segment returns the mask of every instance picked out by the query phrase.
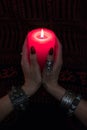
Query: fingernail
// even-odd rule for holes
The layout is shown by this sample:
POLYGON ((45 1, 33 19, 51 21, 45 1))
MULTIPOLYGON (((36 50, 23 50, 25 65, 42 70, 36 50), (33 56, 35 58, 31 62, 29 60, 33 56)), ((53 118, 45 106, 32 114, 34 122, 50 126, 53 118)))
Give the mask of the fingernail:
POLYGON ((49 51, 49 55, 53 55, 53 49, 52 47, 49 51))
POLYGON ((31 54, 35 54, 36 52, 35 53, 35 48, 33 47, 31 47, 31 54))

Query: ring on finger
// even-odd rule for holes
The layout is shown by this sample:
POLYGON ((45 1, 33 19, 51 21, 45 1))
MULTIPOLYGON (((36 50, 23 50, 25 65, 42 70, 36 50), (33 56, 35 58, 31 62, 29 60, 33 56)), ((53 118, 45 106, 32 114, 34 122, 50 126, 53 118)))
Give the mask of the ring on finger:
POLYGON ((51 72, 53 69, 53 61, 47 60, 46 62, 46 66, 47 72, 51 72))

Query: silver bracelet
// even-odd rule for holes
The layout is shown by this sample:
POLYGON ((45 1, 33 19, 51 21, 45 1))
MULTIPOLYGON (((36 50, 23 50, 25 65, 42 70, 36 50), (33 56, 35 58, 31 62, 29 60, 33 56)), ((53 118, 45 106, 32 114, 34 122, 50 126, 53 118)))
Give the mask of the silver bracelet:
POLYGON ((70 116, 73 115, 73 114, 79 103, 81 99, 81 95, 77 95, 73 93, 70 91, 66 91, 64 95, 61 100, 60 105, 61 103, 61 106, 65 112, 66 114, 66 115, 70 116))
POLYGON ((27 105, 28 105, 28 102, 29 98, 28 97, 23 90, 24 89, 18 88, 17 88, 13 86, 11 92, 9 93, 9 97, 11 101, 14 108, 14 109, 19 110, 25 110, 27 105))

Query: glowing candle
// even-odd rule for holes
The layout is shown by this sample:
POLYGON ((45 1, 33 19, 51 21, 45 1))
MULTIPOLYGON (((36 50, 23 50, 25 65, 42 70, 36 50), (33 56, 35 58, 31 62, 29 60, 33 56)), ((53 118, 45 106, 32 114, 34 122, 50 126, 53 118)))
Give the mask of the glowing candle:
POLYGON ((44 28, 43 29, 39 28, 37 29, 35 29, 29 32, 27 37, 27 41, 29 50, 30 52, 30 48, 33 46, 35 48, 38 62, 40 66, 40 67, 42 71, 45 64, 49 50, 51 49, 49 48, 53 48, 54 50, 54 57, 55 59, 56 51, 58 46, 56 37, 55 33, 51 30, 44 28))

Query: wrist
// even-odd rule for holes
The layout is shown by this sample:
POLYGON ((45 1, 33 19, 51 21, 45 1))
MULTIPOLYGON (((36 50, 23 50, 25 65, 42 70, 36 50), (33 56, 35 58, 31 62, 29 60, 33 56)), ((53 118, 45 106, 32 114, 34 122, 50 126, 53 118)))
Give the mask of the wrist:
POLYGON ((12 103, 14 109, 19 110, 25 110, 28 104, 29 98, 25 92, 24 90, 19 87, 12 86, 12 90, 9 92, 9 96, 10 100, 12 103))
POLYGON ((62 97, 60 103, 61 107, 66 115, 68 116, 72 116, 75 111, 77 107, 80 102, 81 98, 81 95, 80 94, 76 94, 71 91, 72 90, 67 90, 63 96, 62 97))
POLYGON ((63 95, 65 94, 66 90, 62 87, 59 85, 58 84, 57 88, 56 92, 57 90, 57 95, 56 96, 59 101, 60 101, 63 95))
POLYGON ((29 92, 29 86, 24 84, 22 87, 23 90, 29 98, 30 97, 33 95, 29 92))
POLYGON ((35 93, 39 87, 40 86, 33 83, 31 84, 32 83, 28 84, 25 83, 22 87, 23 91, 25 92, 28 97, 30 97, 35 94, 35 93))
POLYGON ((48 91, 59 101, 60 101, 62 97, 65 93, 66 90, 57 83, 53 84, 51 84, 49 88, 48 86, 48 91))

